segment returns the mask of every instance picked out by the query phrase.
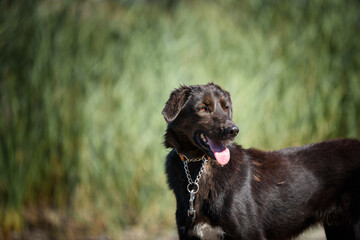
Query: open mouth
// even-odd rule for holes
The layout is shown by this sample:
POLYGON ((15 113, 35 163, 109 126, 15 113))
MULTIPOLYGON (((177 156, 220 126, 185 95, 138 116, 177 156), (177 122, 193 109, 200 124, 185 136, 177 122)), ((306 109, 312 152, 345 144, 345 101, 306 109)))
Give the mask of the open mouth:
POLYGON ((225 141, 216 140, 212 139, 204 134, 202 133, 201 133, 196 135, 196 139, 201 148, 206 151, 206 152, 211 158, 215 158, 219 164, 224 165, 225 165, 229 162, 230 158, 230 153, 229 149, 225 146, 225 141))

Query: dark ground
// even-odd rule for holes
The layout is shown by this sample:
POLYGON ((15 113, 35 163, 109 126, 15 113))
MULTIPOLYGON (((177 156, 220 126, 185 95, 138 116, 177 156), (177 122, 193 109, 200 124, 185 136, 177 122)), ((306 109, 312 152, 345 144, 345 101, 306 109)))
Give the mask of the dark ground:
MULTIPOLYGON (((24 216, 23 230, 21 233, 11 232, 5 233, 0 225, 0 240, 11 240, 177 240, 176 228, 159 232, 148 232, 141 227, 125 229, 114 236, 107 235, 105 226, 100 222, 96 220, 93 221, 93 225, 89 226, 89 223, 85 224, 70 218, 68 214, 62 211, 46 208, 28 208, 23 212, 24 216)), ((308 231, 298 238, 297 240, 326 240, 322 226, 308 231)))

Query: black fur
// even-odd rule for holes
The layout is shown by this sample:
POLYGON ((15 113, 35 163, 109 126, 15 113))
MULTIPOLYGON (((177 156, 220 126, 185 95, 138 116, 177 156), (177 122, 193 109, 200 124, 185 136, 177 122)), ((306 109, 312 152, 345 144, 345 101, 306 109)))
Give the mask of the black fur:
MULTIPOLYGON (((169 185, 175 195, 177 203, 176 220, 180 239, 289 239, 297 236, 307 228, 318 223, 323 224, 327 239, 360 239, 360 141, 353 139, 342 139, 323 142, 300 147, 289 148, 276 151, 262 151, 254 149, 244 149, 232 142, 237 132, 230 134, 226 129, 238 129, 231 119, 232 113, 230 94, 214 84, 180 87, 173 91, 163 111, 163 115, 168 123, 165 139, 165 147, 174 149, 167 155, 166 170, 169 185), (205 166, 205 170, 199 182, 199 191, 196 195, 194 204, 197 215, 194 221, 186 215, 189 205, 189 194, 186 187, 188 183, 178 152, 190 158, 198 158, 205 154, 212 158, 205 166), (200 132, 224 143, 230 151, 230 161, 222 167, 215 159, 212 151, 198 141, 200 132), (207 230, 198 227, 205 223, 213 228, 211 235, 201 237, 207 230)), ((195 177, 201 166, 201 162, 189 163, 191 175, 195 177)))

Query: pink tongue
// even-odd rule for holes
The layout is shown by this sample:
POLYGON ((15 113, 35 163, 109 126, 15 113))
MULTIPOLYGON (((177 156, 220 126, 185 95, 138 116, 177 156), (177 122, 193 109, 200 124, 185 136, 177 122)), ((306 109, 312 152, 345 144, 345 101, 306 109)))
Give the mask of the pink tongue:
POLYGON ((225 147, 223 143, 220 141, 214 141, 207 137, 206 138, 207 140, 211 150, 213 152, 216 159, 218 163, 222 165, 226 165, 229 162, 230 158, 230 153, 229 149, 225 147))

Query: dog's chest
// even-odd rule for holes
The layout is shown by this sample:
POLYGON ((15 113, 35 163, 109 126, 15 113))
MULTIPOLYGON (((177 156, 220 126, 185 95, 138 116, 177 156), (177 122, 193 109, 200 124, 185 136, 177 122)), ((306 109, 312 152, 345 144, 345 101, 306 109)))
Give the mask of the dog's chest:
POLYGON ((198 223, 191 229, 188 231, 189 236, 193 236, 197 237, 201 239, 212 240, 218 240, 223 239, 225 233, 220 226, 214 227, 206 223, 198 223))

